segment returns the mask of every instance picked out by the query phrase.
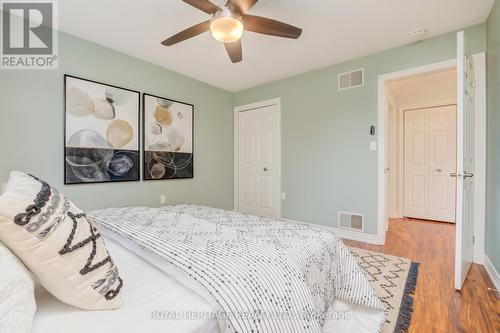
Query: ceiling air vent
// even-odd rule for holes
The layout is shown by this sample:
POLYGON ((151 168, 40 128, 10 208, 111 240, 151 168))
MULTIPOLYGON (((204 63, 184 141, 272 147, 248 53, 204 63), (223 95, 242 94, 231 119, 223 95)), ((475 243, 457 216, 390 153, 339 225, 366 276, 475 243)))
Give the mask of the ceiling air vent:
POLYGON ((361 69, 353 71, 339 74, 338 77, 338 90, 344 90, 363 86, 364 84, 364 69, 361 69))
POLYGON ((364 229, 364 216, 360 214, 349 213, 345 212, 339 212, 338 217, 338 223, 340 228, 345 229, 352 229, 358 231, 363 231, 364 229))

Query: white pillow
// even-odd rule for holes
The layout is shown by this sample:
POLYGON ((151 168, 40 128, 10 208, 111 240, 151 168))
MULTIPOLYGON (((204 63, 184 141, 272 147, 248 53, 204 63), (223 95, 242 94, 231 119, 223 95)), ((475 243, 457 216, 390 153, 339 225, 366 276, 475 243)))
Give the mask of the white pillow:
POLYGON ((30 273, 19 259, 14 255, 0 242, 0 332, 5 333, 29 333, 36 310, 36 305, 34 293, 34 282, 30 273))
POLYGON ((87 310, 104 310, 118 308, 123 304, 119 293, 123 284, 117 269, 106 248, 103 240, 96 227, 87 220, 84 213, 79 209, 61 193, 46 183, 22 172, 12 172, 4 192, 0 197, 0 240, 14 252, 34 274, 42 286, 58 299, 70 305, 87 310))

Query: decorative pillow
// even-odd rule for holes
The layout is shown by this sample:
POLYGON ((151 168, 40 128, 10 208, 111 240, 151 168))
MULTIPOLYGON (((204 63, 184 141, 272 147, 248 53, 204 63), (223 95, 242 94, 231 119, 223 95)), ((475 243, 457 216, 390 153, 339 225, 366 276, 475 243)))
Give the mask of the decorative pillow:
POLYGON ((96 227, 87 220, 85 214, 56 189, 30 175, 14 171, 10 175, 5 191, 0 197, 0 240, 14 252, 35 275, 43 287, 60 300, 70 305, 87 310, 102 310, 119 308, 122 303, 119 293, 123 283, 119 275, 118 270, 105 247, 103 240, 96 227))
POLYGON ((29 333, 36 310, 36 305, 34 293, 34 282, 30 272, 26 268, 20 260, 14 255, 0 242, 0 332, 7 333, 29 333))

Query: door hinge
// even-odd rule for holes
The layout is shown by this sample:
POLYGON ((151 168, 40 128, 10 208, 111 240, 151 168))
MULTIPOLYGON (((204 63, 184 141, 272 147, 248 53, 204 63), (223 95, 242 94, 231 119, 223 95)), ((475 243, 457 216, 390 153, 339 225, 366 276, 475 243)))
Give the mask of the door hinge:
POLYGON ((475 236, 473 236, 472 239, 472 244, 475 244, 475 236))

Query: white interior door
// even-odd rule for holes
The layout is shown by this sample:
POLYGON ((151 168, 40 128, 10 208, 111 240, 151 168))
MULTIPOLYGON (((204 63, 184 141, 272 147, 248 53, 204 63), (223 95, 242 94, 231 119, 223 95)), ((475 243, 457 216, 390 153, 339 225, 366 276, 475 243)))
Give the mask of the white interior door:
POLYGON ((238 160, 237 175, 238 187, 237 210, 246 213, 261 216, 279 218, 278 205, 278 172, 277 168, 278 140, 278 116, 277 104, 260 108, 237 112, 238 140, 238 160))
POLYGON ((456 105, 429 109, 429 196, 428 217, 432 220, 455 223, 456 219, 455 213, 456 209, 456 183, 449 175, 456 172, 457 151, 456 136, 456 105))
POLYGON ((457 198, 457 216, 456 239, 455 268, 455 288, 459 290, 461 289, 468 273, 473 259, 474 227, 474 162, 475 158, 474 151, 475 144, 474 140, 475 136, 474 130, 475 126, 475 71, 474 60, 467 46, 465 33, 463 31, 458 33, 457 42, 457 70, 458 96, 457 119, 457 141, 458 145, 457 154, 457 173, 452 175, 456 178, 457 198))
POLYGON ((424 109, 422 110, 409 110, 404 112, 404 127, 405 135, 404 150, 405 154, 404 163, 404 216, 409 217, 426 219, 428 208, 428 182, 429 176, 428 149, 429 145, 428 143, 429 131, 428 112, 424 109))
POLYGON ((447 222, 455 222, 455 202, 456 198, 455 181, 448 176, 456 171, 456 105, 404 111, 404 117, 405 146, 404 153, 404 216, 408 217, 447 222))

